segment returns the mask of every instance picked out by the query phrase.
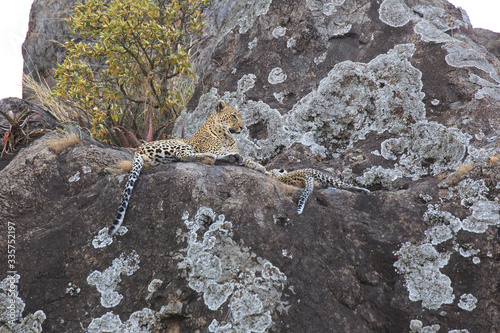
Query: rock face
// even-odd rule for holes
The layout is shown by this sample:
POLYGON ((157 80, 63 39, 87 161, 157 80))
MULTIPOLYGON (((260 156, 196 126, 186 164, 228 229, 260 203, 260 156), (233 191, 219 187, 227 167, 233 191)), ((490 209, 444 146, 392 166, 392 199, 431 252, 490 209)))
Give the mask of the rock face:
POLYGON ((28 33, 22 47, 24 64, 24 74, 30 74, 37 81, 46 83, 50 86, 55 85, 54 75, 53 71, 57 64, 64 60, 64 49, 62 45, 65 41, 71 39, 71 35, 67 24, 65 20, 71 12, 76 0, 61 1, 59 0, 34 0, 31 9, 28 33))
MULTIPOLYGON (((500 220, 500 69, 493 43, 481 47, 484 34, 477 36, 465 13, 444 1, 409 0, 357 1, 215 1, 207 12, 207 30, 194 60, 200 81, 188 110, 179 119, 175 134, 189 137, 199 128, 220 98, 240 109, 247 129, 238 136, 240 151, 271 168, 320 168, 373 191, 369 196, 335 189, 315 190, 301 215, 295 215, 295 206, 301 191, 270 179, 259 173, 236 166, 178 163, 145 170, 139 179, 124 223, 127 228, 112 240, 106 237, 106 227, 111 224, 127 174, 110 174, 103 171, 121 159, 131 159, 131 153, 114 150, 85 137, 81 146, 68 148, 58 155, 47 148, 47 140, 63 134, 52 134, 31 144, 0 172, 0 215, 16 228, 16 269, 2 266, 2 272, 16 270, 14 277, 0 276, 0 305, 8 309, 9 298, 17 305, 12 324, 8 323, 10 312, 1 310, 0 322, 13 328, 41 325, 44 331, 151 332, 499 332, 500 220), (10 295, 11 286, 19 286, 19 294, 10 295)), ((7 249, 7 239, 2 237, 0 246, 7 249)))

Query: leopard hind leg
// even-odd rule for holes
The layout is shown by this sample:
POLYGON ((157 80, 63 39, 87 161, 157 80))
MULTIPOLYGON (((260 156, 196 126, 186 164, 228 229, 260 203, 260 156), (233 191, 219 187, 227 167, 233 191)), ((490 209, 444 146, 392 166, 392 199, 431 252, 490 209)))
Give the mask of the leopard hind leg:
POLYGON ((122 225, 128 205, 130 198, 136 182, 140 174, 142 168, 144 164, 144 158, 139 154, 135 154, 133 162, 133 166, 130 172, 128 180, 122 196, 121 201, 113 222, 108 231, 109 236, 113 236, 121 225, 122 225))

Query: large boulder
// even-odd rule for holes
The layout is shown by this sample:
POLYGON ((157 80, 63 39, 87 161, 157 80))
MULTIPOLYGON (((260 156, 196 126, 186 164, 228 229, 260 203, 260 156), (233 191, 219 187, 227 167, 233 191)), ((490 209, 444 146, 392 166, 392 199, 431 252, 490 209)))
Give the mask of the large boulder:
POLYGON ((32 76, 36 81, 47 84, 51 87, 55 85, 54 72, 56 65, 64 60, 65 51, 62 45, 66 40, 70 40, 72 36, 65 20, 71 12, 76 0, 34 0, 31 8, 30 15, 28 32, 22 48, 23 55, 24 73, 32 76))
MULTIPOLYGON (((315 190, 301 216, 294 213, 300 190, 280 183, 254 171, 237 166, 178 163, 145 170, 137 183, 123 229, 113 240, 106 236, 106 228, 112 221, 127 174, 105 172, 120 159, 132 159, 129 152, 108 148, 78 133, 83 139, 82 146, 70 147, 58 154, 49 149, 46 140, 59 138, 59 133, 38 141, 22 151, 0 174, 0 213, 16 236, 16 264, 12 270, 4 260, 3 272, 15 270, 13 277, 1 276, 0 305, 7 308, 13 298, 17 307, 12 325, 8 323, 10 311, 1 312, 0 321, 15 330, 37 325, 50 332, 86 330, 90 332, 122 331, 181 332, 263 332, 492 332, 500 330, 499 290, 500 162, 500 69, 494 42, 484 43, 486 34, 473 30, 465 12, 442 0, 324 1, 261 0, 255 1, 214 1, 207 12, 207 27, 193 60, 200 80, 188 109, 180 116, 174 134, 189 137, 199 128, 220 98, 240 109, 247 129, 237 136, 242 153, 272 168, 319 168, 373 191, 368 195, 335 189, 315 190), (19 295, 11 296, 9 287, 19 285, 19 295)), ((7 249, 7 237, 2 237, 0 245, 7 249)))

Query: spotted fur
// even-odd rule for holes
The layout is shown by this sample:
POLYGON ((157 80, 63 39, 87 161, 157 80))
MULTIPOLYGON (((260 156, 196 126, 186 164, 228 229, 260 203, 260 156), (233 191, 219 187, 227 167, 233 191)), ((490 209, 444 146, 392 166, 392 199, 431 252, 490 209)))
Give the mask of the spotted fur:
POLYGON ((267 171, 263 166, 240 155, 235 138, 231 133, 240 133, 243 128, 241 115, 236 108, 227 106, 223 101, 218 101, 216 109, 198 132, 189 139, 181 139, 177 138, 146 143, 138 147, 134 155, 133 165, 114 220, 108 231, 109 236, 113 236, 122 224, 131 194, 144 164, 156 165, 160 163, 180 162, 199 162, 207 164, 213 164, 217 161, 234 162, 261 172, 267 171))
POLYGON ((282 169, 280 170, 276 169, 266 172, 267 175, 286 184, 298 187, 304 188, 298 201, 297 208, 297 215, 302 213, 306 202, 309 196, 312 192, 315 186, 324 188, 329 187, 333 187, 343 189, 361 191, 367 193, 371 192, 369 190, 349 184, 339 179, 317 170, 309 168, 305 169, 301 169, 289 172, 282 169))

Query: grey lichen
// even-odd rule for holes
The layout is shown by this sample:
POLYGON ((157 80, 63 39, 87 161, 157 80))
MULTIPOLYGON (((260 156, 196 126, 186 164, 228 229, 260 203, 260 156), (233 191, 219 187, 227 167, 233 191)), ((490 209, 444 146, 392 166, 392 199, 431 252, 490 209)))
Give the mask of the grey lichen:
POLYGON ((481 99, 483 98, 487 95, 498 100, 500 100, 500 85, 484 79, 480 77, 475 74, 470 74, 469 79, 471 82, 476 84, 480 87, 476 93, 474 98, 481 99))
POLYGON ((451 304, 455 298, 449 277, 439 271, 447 264, 450 257, 450 253, 439 253, 431 244, 427 243, 417 246, 406 242, 395 254, 399 258, 394 264, 398 272, 404 275, 409 293, 410 300, 415 301, 422 301, 422 306, 429 309, 437 309, 443 304, 451 304))
POLYGON ((463 67, 474 67, 479 69, 485 72, 493 79, 498 83, 500 83, 500 78, 496 70, 494 65, 489 62, 484 56, 476 50, 470 46, 464 43, 448 43, 443 46, 448 52, 445 58, 446 62, 451 66, 460 68, 463 67))
POLYGON ((447 127, 436 122, 421 120, 410 126, 410 130, 401 134, 400 138, 392 138, 385 141, 381 144, 381 153, 383 157, 393 160, 398 160, 398 165, 405 171, 404 176, 412 177, 415 180, 426 175, 436 175, 442 172, 452 170, 461 164, 466 155, 469 142, 472 137, 470 135, 452 127, 447 127))
POLYGON ((266 260, 259 257, 232 239, 232 223, 225 220, 224 214, 218 215, 209 208, 201 207, 191 221, 188 214, 184 214, 183 218, 189 232, 183 237, 187 240, 188 246, 183 261, 178 264, 179 268, 188 270, 187 279, 189 287, 198 292, 203 294, 203 299, 207 307, 211 310, 217 310, 227 303, 229 314, 225 322, 220 322, 214 319, 209 326, 209 332, 243 331, 248 332, 265 332, 272 324, 271 315, 281 303, 282 292, 286 277, 279 269, 266 260))
MULTIPOLYGON (((93 238, 92 242, 92 246, 97 249, 98 248, 103 248, 113 243, 113 237, 109 236, 108 231, 109 227, 103 227, 98 233, 98 235, 93 238)), ((116 235, 121 236, 128 232, 128 228, 125 226, 121 226, 117 231, 116 235)))
POLYGON ((410 333, 436 333, 440 330, 440 325, 436 324, 429 326, 423 326, 423 325, 422 321, 415 319, 410 321, 410 333))
POLYGON ((95 285, 97 289, 101 294, 101 305, 106 308, 110 308, 118 305, 123 298, 124 297, 115 290, 118 285, 121 281, 121 274, 125 274, 129 276, 139 269, 139 265, 140 261, 139 256, 134 249, 129 255, 121 254, 120 257, 113 260, 112 266, 108 267, 104 272, 96 271, 92 272, 87 278, 87 283, 91 285, 95 285))
POLYGON ((458 305, 461 308, 467 311, 471 311, 476 308, 477 298, 475 297, 471 294, 465 294, 461 295, 458 305))
POLYGON ((485 183, 483 179, 475 180, 467 178, 459 182, 456 187, 450 189, 451 193, 456 191, 461 200, 461 205, 465 207, 469 207, 478 201, 482 200, 486 200, 486 195, 488 194, 489 190, 485 183))
POLYGON ((281 83, 285 81, 287 77, 286 73, 284 73, 282 69, 278 67, 276 67, 271 70, 268 76, 268 82, 273 85, 281 83))
POLYGON ((76 182, 80 180, 80 173, 78 170, 75 174, 68 179, 68 182, 76 182))
POLYGON ((360 184, 366 187, 372 186, 379 185, 386 189, 392 189, 392 185, 394 181, 403 176, 403 174, 400 170, 394 169, 387 169, 380 166, 374 166, 364 172, 363 175, 356 178, 356 181, 360 184))
MULTIPOLYGON (((486 196, 489 190, 483 180, 474 180, 466 178, 454 187, 450 187, 448 195, 442 201, 459 199, 465 207, 469 207, 472 213, 462 220, 450 213, 441 209, 441 204, 429 204, 427 210, 424 214, 424 220, 432 226, 425 231, 425 243, 421 245, 404 244, 399 251, 395 253, 399 258, 394 265, 397 271, 405 276, 411 301, 422 300, 422 306, 431 309, 437 309, 443 304, 450 304, 454 298, 451 286, 451 279, 443 274, 438 270, 446 265, 449 257, 455 252, 466 258, 471 257, 474 264, 480 264, 481 260, 476 255, 480 252, 473 243, 459 244, 457 234, 460 230, 477 233, 483 233, 491 226, 500 226, 500 204, 496 201, 489 201, 486 196), (434 246, 443 243, 451 239, 453 246, 447 253, 438 253, 434 246)), ((475 307, 476 298, 468 294, 462 297, 458 306, 469 311, 475 307)))
POLYGON ((18 285, 20 278, 20 274, 15 274, 13 275, 9 275, 0 282, 0 332, 5 333, 15 332, 16 333, 38 333, 42 332, 42 325, 46 318, 45 314, 41 309, 32 314, 29 314, 23 318, 22 314, 26 305, 19 296, 18 285))
POLYGON ((463 230, 464 230, 476 233, 482 233, 486 231, 490 226, 500 226, 500 205, 498 202, 490 201, 477 201, 469 208, 472 210, 472 214, 462 221, 462 226, 463 230))
POLYGON ((250 2, 233 2, 226 4, 227 8, 227 12, 218 31, 217 43, 229 32, 239 25, 239 33, 242 34, 247 32, 253 25, 258 16, 264 15, 268 12, 271 0, 258 0, 250 2))
POLYGON ((405 3, 401 0, 384 0, 380 6, 379 11, 379 16, 380 20, 390 26, 395 27, 400 27, 406 25, 412 18, 410 10, 405 3))
POLYGON ((272 34, 274 38, 279 38, 285 36, 286 32, 286 27, 278 26, 274 28, 272 34))
POLYGON ((160 319, 157 313, 148 308, 144 308, 143 310, 132 313, 127 321, 123 323, 118 315, 112 312, 108 312, 99 318, 93 318, 87 329, 87 333, 146 333, 156 331, 156 329, 159 324, 160 319))

